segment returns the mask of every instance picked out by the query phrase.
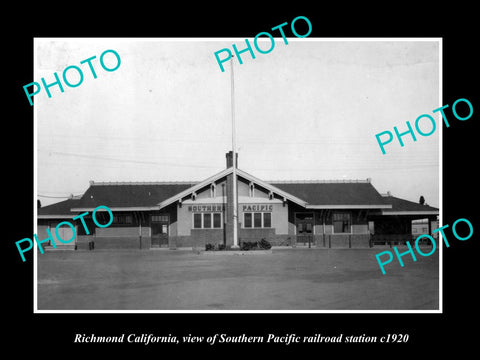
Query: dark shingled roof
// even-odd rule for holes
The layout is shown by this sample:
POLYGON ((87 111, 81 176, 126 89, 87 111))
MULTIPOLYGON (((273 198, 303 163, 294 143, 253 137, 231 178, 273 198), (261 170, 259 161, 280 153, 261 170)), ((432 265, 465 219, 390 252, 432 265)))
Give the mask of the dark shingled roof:
POLYGON ((271 184, 305 201, 311 205, 382 205, 386 204, 383 198, 373 186, 370 182, 336 182, 296 183, 279 183, 271 182, 271 184))
MULTIPOLYGON (((80 199, 70 199, 54 204, 40 208, 38 212, 39 215, 72 215, 71 208, 94 208, 100 205, 104 205, 112 208, 153 207, 166 200, 197 184, 196 182, 184 182, 180 183, 92 183, 80 199)), ((273 186, 305 201, 310 205, 339 206, 345 205, 364 206, 392 205, 392 209, 383 209, 383 213, 402 211, 438 211, 438 209, 427 205, 423 205, 391 196, 382 197, 369 181, 337 182, 322 182, 268 182, 273 186)))
MULTIPOLYGON (((192 183, 122 184, 92 184, 76 205, 77 208, 92 208, 102 204, 110 207, 145 207, 154 206, 167 199, 187 189, 197 183, 192 183)), ((285 182, 279 183, 271 182, 272 185, 313 205, 382 205, 387 204, 370 182, 337 182, 333 183, 315 182, 297 182, 289 183, 285 182)))
POLYGON ((76 205, 75 208, 94 208, 100 205, 104 205, 111 208, 120 207, 145 207, 154 206, 163 201, 193 186, 196 183, 150 183, 144 184, 140 183, 120 184, 110 184, 94 184, 90 186, 76 205))
POLYGON ((428 205, 422 205, 418 203, 406 200, 392 196, 385 196, 384 199, 385 202, 392 205, 392 209, 383 209, 383 213, 393 212, 406 211, 414 212, 417 211, 421 212, 426 211, 432 211, 434 212, 439 210, 438 208, 432 207, 428 205))
POLYGON ((78 205, 79 199, 74 199, 72 198, 42 207, 37 211, 37 215, 72 215, 72 216, 76 215, 76 212, 71 212, 70 209, 78 205))

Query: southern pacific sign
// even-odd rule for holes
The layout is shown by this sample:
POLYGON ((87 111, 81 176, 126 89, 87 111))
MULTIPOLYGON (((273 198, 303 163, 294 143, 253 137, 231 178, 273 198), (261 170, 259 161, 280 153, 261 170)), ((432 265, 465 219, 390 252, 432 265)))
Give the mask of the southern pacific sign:
POLYGON ((225 208, 223 204, 212 204, 210 205, 194 205, 188 206, 188 211, 193 212, 220 212, 225 210, 225 208))

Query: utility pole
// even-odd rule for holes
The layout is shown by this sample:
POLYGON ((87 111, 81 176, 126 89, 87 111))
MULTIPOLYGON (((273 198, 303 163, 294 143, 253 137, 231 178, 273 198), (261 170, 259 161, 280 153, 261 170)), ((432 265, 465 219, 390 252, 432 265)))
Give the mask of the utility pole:
POLYGON ((233 248, 239 248, 238 241, 238 217, 237 178, 237 174, 236 153, 235 124, 235 113, 234 90, 234 82, 233 59, 232 55, 231 66, 231 100, 232 122, 232 153, 233 174, 232 172, 233 180, 233 248))

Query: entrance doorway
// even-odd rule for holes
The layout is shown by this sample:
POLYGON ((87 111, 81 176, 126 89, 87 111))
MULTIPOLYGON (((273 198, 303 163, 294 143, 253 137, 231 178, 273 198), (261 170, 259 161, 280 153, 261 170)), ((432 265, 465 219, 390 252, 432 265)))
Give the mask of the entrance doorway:
POLYGON ((151 235, 152 247, 169 247, 169 214, 160 214, 158 215, 151 215, 151 235))
POLYGON ((313 228, 314 224, 314 218, 313 213, 296 213, 295 218, 297 234, 297 245, 301 245, 303 243, 304 246, 309 246, 314 244, 313 228))

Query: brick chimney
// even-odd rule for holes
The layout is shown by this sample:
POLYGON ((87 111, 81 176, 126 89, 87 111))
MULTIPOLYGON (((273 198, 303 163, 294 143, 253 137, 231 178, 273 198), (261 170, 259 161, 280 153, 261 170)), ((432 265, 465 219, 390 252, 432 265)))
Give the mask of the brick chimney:
MULTIPOLYGON (((233 166, 233 151, 228 151, 230 152, 226 153, 226 167, 229 168, 233 166)), ((236 168, 238 168, 238 153, 236 153, 236 168)))

